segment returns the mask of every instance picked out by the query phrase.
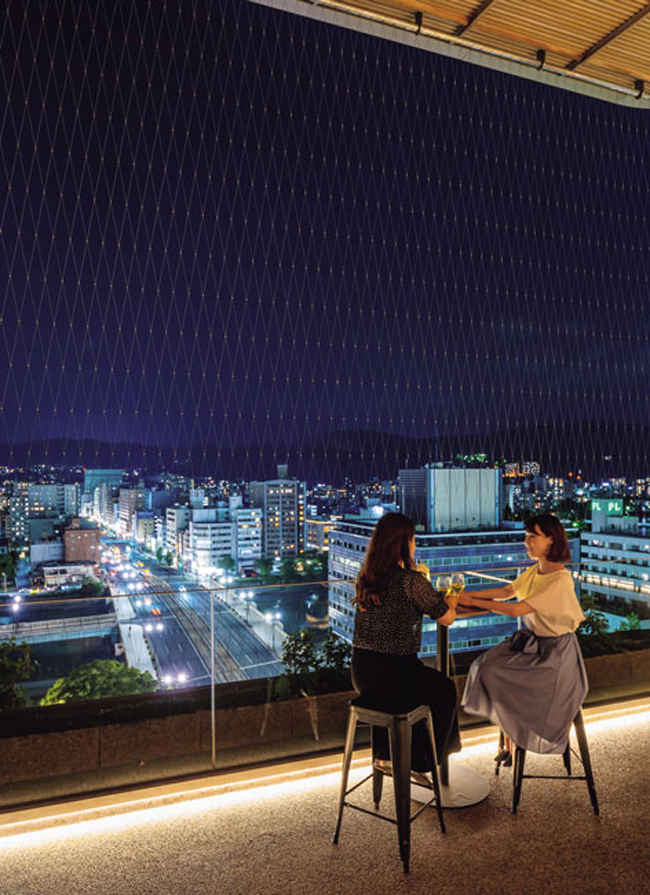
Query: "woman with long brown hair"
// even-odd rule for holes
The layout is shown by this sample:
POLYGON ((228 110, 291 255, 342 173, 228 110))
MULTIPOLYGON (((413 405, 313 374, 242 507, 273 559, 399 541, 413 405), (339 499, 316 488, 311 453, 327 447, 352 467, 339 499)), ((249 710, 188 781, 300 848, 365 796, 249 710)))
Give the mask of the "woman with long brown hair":
POLYGON ((584 616, 575 592, 571 574, 564 564, 571 559, 566 533, 559 519, 549 513, 532 517, 526 524, 525 544, 528 556, 536 562, 513 582, 501 588, 462 594, 461 605, 523 619, 523 626, 511 638, 479 656, 471 665, 461 706, 468 712, 488 718, 502 729, 506 746, 494 759, 511 765, 512 742, 525 749, 540 753, 563 753, 566 747, 570 726, 586 695, 587 679, 581 652, 575 633, 584 616), (515 596, 518 602, 500 602, 515 596))
MULTIPOLYGON (((438 761, 460 748, 456 709, 456 694, 453 682, 437 670, 424 665, 418 658, 421 642, 422 618, 426 613, 440 624, 449 625, 455 620, 457 597, 443 599, 424 576, 415 569, 415 529, 411 520, 401 513, 388 513, 379 520, 372 535, 356 585, 356 610, 352 660, 352 682, 358 694, 372 698, 379 710, 393 711, 404 710, 404 706, 426 704, 432 708, 438 761)), ((423 774, 431 768, 432 756, 425 725, 421 722, 413 729, 412 752, 412 769, 423 774)), ((376 728, 373 738, 373 759, 382 762, 390 759, 386 730, 376 728)))

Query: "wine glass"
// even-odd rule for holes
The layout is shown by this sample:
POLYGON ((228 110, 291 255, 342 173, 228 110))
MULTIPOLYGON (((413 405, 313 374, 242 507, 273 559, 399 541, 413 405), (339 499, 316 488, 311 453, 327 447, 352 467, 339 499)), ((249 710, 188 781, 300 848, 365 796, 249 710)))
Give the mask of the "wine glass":
POLYGON ((465 587, 465 577, 463 573, 457 572, 452 574, 451 579, 451 592, 458 597, 465 587))
POLYGON ((451 592, 452 584, 451 577, 447 575, 439 575, 436 579, 436 589, 444 596, 448 596, 451 592))

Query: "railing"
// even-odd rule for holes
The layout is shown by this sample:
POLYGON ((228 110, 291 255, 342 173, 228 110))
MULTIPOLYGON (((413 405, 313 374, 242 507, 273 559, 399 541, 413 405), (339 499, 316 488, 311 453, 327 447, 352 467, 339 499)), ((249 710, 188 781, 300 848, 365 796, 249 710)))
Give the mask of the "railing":
MULTIPOLYGON (((26 594, 18 604, 12 599, 0 603, 0 648, 12 638, 28 641, 42 668, 31 680, 22 681, 32 702, 36 727, 47 726, 47 712, 73 711, 75 704, 38 708, 56 678, 70 677, 70 673, 94 659, 116 659, 120 668, 132 669, 133 691, 152 694, 130 698, 128 688, 111 692, 123 693, 123 699, 102 707, 102 717, 128 708, 131 699, 145 700, 146 713, 163 716, 181 706, 195 706, 204 711, 208 725, 200 749, 208 749, 210 767, 219 767, 225 752, 235 749, 220 723, 225 706, 258 702, 263 715, 247 722, 252 741, 266 742, 269 736, 294 736, 315 704, 309 700, 321 690, 308 687, 294 692, 301 706, 299 723, 275 715, 276 700, 293 692, 283 676, 282 652, 288 637, 293 630, 311 631, 315 650, 330 626, 330 589, 345 586, 351 595, 354 579, 267 583, 254 578, 220 585, 208 580, 204 585, 186 575, 161 567, 152 568, 153 574, 124 584, 111 584, 111 595, 69 597, 26 594)), ((470 614, 449 629, 429 621, 424 625, 423 644, 425 656, 436 656, 441 669, 447 670, 454 655, 471 643, 474 650, 491 646, 492 633, 501 640, 518 622, 508 617, 470 614)), ((462 570, 487 586, 508 584, 522 569, 518 563, 500 568, 462 570)), ((326 744, 317 716, 310 715, 301 749, 316 737, 326 744)), ((91 723, 94 711, 92 702, 81 702, 78 710, 79 724, 91 723)), ((29 712, 21 714, 23 729, 27 726, 29 712)), ((347 605, 347 623, 353 616, 353 607, 347 605)))

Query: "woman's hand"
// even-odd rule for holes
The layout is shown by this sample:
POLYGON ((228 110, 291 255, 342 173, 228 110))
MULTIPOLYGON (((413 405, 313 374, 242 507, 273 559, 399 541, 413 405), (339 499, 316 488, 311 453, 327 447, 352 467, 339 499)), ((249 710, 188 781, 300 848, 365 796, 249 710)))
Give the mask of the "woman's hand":
POLYGON ((459 596, 455 594, 452 594, 445 597, 444 601, 450 609, 456 610, 459 602, 459 596))

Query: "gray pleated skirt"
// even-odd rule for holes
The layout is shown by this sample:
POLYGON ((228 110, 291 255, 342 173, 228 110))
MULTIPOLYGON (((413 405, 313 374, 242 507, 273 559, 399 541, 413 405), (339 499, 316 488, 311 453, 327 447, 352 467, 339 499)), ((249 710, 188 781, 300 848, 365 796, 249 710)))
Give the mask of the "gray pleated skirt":
POLYGON ((520 747, 538 753, 562 753, 566 747, 572 721, 583 703, 588 689, 586 670, 576 635, 571 633, 553 637, 539 637, 524 627, 506 641, 478 657, 470 668, 461 704, 467 712, 488 718, 520 747))

